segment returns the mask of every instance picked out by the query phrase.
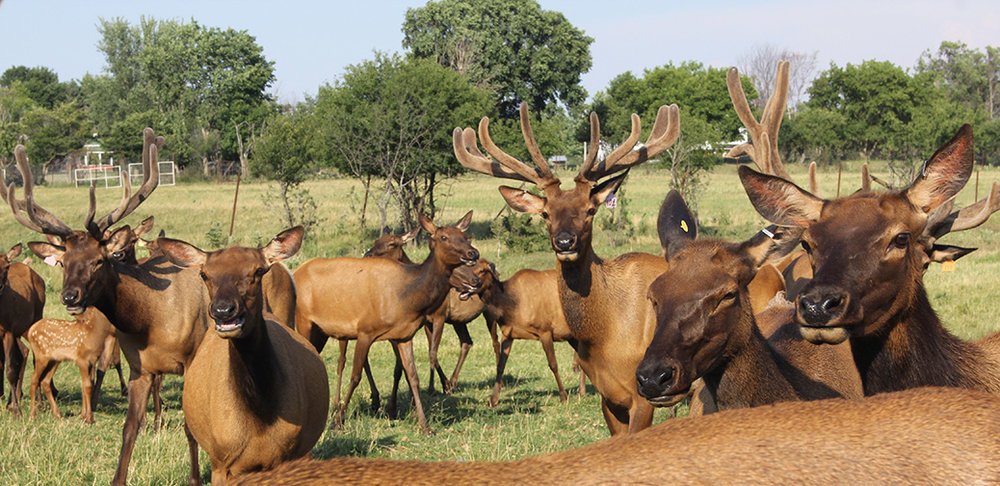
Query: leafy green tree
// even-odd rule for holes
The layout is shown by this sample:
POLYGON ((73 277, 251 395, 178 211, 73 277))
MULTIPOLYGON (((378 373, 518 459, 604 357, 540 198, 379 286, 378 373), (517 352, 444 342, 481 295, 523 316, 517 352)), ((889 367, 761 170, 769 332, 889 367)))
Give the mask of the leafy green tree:
POLYGON ((15 66, 6 70, 0 77, 0 87, 9 88, 16 84, 21 86, 29 98, 40 106, 50 109, 77 96, 79 90, 77 84, 73 82, 60 83, 57 73, 46 67, 37 67, 15 66))
MULTIPOLYGON (((489 113, 489 93, 470 84, 466 77, 428 60, 403 58, 397 55, 376 54, 375 59, 349 66, 342 78, 333 85, 321 87, 316 100, 314 145, 318 159, 370 184, 373 179, 381 179, 387 194, 396 203, 405 226, 410 229, 415 223, 417 211, 435 212, 434 190, 442 179, 456 175, 463 169, 454 160, 451 134, 453 127, 471 125, 484 113, 489 113)), ((380 225, 385 225, 387 200, 383 198, 379 207, 382 214, 380 225)))
POLYGON ((407 10, 403 26, 403 45, 414 57, 430 59, 466 75, 479 86, 491 89, 495 94, 495 104, 503 118, 514 118, 520 101, 526 101, 533 110, 539 112, 551 103, 559 103, 570 108, 578 107, 586 98, 586 93, 580 84, 580 76, 589 70, 592 64, 589 46, 594 40, 572 25, 560 12, 543 10, 535 0, 443 0, 429 2, 424 6, 407 10))
POLYGON ((936 52, 926 51, 921 55, 916 68, 917 73, 926 73, 932 75, 935 84, 944 89, 951 100, 965 105, 971 109, 985 113, 988 119, 994 119, 1000 112, 1000 48, 988 46, 981 51, 969 47, 961 42, 943 41, 936 52))
POLYGON ((282 221, 289 226, 301 224, 309 229, 319 222, 316 203, 306 190, 299 187, 314 170, 314 164, 308 146, 302 141, 309 140, 312 127, 308 110, 297 111, 293 110, 274 117, 270 120, 257 141, 254 153, 250 160, 251 165, 257 173, 278 183, 282 221))
POLYGON ((784 152, 783 160, 813 160, 823 163, 829 163, 839 158, 843 149, 848 142, 846 131, 847 119, 839 112, 821 108, 807 108, 798 111, 794 116, 789 116, 783 123, 779 148, 784 152))

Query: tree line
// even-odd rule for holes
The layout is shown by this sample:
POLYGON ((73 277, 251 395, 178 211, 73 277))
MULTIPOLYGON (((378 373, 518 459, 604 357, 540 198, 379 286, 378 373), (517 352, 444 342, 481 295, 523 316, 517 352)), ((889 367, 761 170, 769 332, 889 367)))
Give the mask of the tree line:
MULTIPOLYGON (((276 180, 289 223, 309 200, 300 183, 325 172, 362 181, 361 216, 385 225, 393 214, 403 215, 402 225, 412 227, 416 211, 434 212, 440 201, 434 196, 442 181, 463 172, 451 154, 451 128, 476 125, 482 115, 490 116, 495 142, 516 156, 527 158, 516 117, 517 106, 524 101, 531 108, 536 136, 545 155, 565 155, 571 164, 578 160, 589 130, 585 115, 593 110, 601 116, 603 140, 615 143, 628 131, 630 112, 651 120, 660 104, 678 103, 682 110, 682 137, 660 163, 687 198, 696 199, 701 172, 720 162, 723 145, 740 139, 740 125, 730 105, 725 83, 726 68, 685 61, 618 75, 589 99, 579 80, 591 67, 590 38, 558 12, 544 10, 533 0, 439 0, 407 11, 403 20, 403 50, 399 54, 375 53, 371 59, 346 67, 342 75, 299 104, 282 105, 267 92, 274 81, 274 66, 250 32, 204 26, 194 21, 143 19, 134 25, 122 19, 102 19, 98 26, 105 63, 99 74, 88 74, 80 80, 62 81, 50 68, 13 66, 0 75, 0 163, 10 164, 13 144, 25 143, 34 166, 79 153, 84 143, 95 140, 125 159, 136 159, 141 148, 137 134, 148 124, 168 137, 164 157, 172 159, 187 173, 210 177, 237 172, 276 180)), ((910 68, 875 60, 815 70, 816 55, 759 45, 739 59, 744 85, 752 104, 767 98, 778 60, 793 60, 791 95, 780 144, 784 160, 833 164, 849 159, 884 158, 899 167, 913 167, 965 122, 975 125, 979 163, 1000 164, 1000 47, 975 48, 948 40, 921 55, 910 68)))

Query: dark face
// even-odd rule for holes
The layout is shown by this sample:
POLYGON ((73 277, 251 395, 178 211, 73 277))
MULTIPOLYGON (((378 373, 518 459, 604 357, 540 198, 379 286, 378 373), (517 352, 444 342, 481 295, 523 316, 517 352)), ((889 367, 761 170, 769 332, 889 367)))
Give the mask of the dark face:
POLYGON ((238 339, 252 331, 244 326, 248 324, 247 316, 259 314, 263 308, 261 296, 261 280, 270 268, 260 250, 248 248, 236 247, 209 253, 201 270, 201 276, 207 287, 211 301, 209 312, 210 316, 215 322, 215 330, 221 338, 238 339))
POLYGON ((459 298, 464 301, 469 299, 473 295, 479 293, 483 288, 486 279, 490 271, 490 263, 481 259, 471 266, 460 266, 453 271, 449 281, 451 286, 459 292, 459 298))
POLYGON ((653 339, 637 371, 638 391, 655 406, 672 406, 687 396, 694 381, 717 368, 722 361, 731 333, 740 327, 738 322, 751 312, 746 287, 753 274, 753 266, 740 252, 739 245, 709 240, 690 242, 669 258, 670 268, 650 285, 648 297, 654 307, 657 323, 653 339))
POLYGON ((839 343, 851 336, 862 336, 878 333, 900 309, 911 302, 906 297, 913 294, 927 260, 927 252, 920 240, 927 218, 917 210, 899 193, 881 194, 865 194, 826 203, 818 220, 807 228, 802 237, 803 245, 812 259, 814 277, 796 298, 796 320, 802 327, 803 338, 815 343, 839 343))
POLYGON ((405 243, 400 236, 392 234, 384 234, 375 240, 371 248, 365 252, 364 257, 383 257, 395 260, 400 260, 403 253, 403 247, 405 243))
POLYGON ((130 237, 134 234, 127 225, 115 231, 104 241, 99 241, 87 232, 77 231, 65 239, 62 245, 38 242, 29 243, 29 247, 41 258, 54 257, 63 267, 63 289, 61 295, 61 301, 69 313, 76 315, 82 313, 87 307, 92 305, 103 296, 113 271, 111 261, 122 261, 125 257, 125 251, 131 243, 130 237))

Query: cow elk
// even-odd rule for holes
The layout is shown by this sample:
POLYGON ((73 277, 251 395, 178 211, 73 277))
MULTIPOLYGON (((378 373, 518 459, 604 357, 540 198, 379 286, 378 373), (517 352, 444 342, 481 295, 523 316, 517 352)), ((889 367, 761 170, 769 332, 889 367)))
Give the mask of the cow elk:
POLYGON ((212 484, 223 484, 235 477, 249 472, 273 467, 281 462, 304 456, 312 449, 324 430, 329 407, 329 387, 325 365, 311 344, 293 330, 264 313, 263 277, 299 250, 305 232, 300 225, 280 233, 267 245, 261 248, 236 247, 207 253, 185 242, 164 238, 158 239, 158 246, 167 258, 176 265, 199 270, 211 298, 210 315, 214 321, 185 375, 183 406, 191 432, 212 460, 212 484))
POLYGON ((292 461, 271 471, 245 476, 242 484, 262 485, 367 484, 443 484, 458 481, 467 484, 552 484, 556 485, 639 484, 921 484, 997 484, 1000 478, 1000 397, 971 390, 927 388, 883 395, 862 400, 830 400, 785 403, 749 409, 732 410, 705 417, 667 421, 639 434, 611 438, 580 448, 507 462, 430 462, 351 458, 292 461))
POLYGON ((82 408, 81 417, 85 423, 94 423, 93 412, 98 402, 101 381, 107 369, 113 366, 117 367, 123 390, 128 391, 121 376, 120 349, 114 336, 114 328, 105 316, 92 306, 72 320, 64 320, 47 318, 38 321, 27 333, 27 339, 34 357, 34 369, 30 387, 31 417, 36 416, 38 391, 40 386, 49 401, 53 414, 57 417, 61 417, 52 388, 52 380, 59 362, 70 361, 77 365, 81 373, 82 408))
MULTIPOLYGON (((21 384, 26 364, 26 355, 21 338, 35 322, 41 319, 45 301, 45 288, 43 279, 27 265, 13 261, 22 253, 22 245, 19 243, 0 256, 0 332, 3 342, 3 363, 0 367, 6 366, 6 375, 10 388, 7 403, 8 410, 15 415, 20 415, 21 384)), ((3 389, 2 385, 3 377, 0 375, 0 393, 3 389)))
MULTIPOLYGON (((341 425, 372 343, 379 340, 390 340, 399 364, 405 369, 415 403, 420 429, 429 433, 419 395, 419 385, 413 357, 412 337, 423 324, 424 317, 442 304, 450 288, 449 280, 454 269, 462 265, 472 265, 480 256, 464 233, 473 218, 471 210, 454 226, 437 227, 426 216, 420 215, 420 223, 430 235, 430 255, 419 265, 407 265, 385 258, 318 258, 307 261, 295 271, 294 278, 297 286, 296 327, 320 353, 329 338, 357 340, 348 391, 342 405, 336 407, 334 426, 341 425)), ((393 399, 389 405, 389 416, 395 415, 393 399)), ((333 401, 339 402, 339 386, 333 401)))
POLYGON ((671 146, 679 135, 679 112, 676 105, 660 107, 646 144, 637 146, 641 129, 639 116, 633 113, 629 137, 603 160, 598 160, 600 148, 600 124, 596 113, 590 114, 590 140, 587 154, 571 189, 564 190, 539 149, 531 128, 527 105, 522 103, 520 110, 521 132, 535 168, 505 152, 495 145, 489 133, 489 117, 482 118, 478 131, 479 139, 494 161, 488 158, 479 150, 474 129, 456 128, 453 133, 453 147, 457 158, 466 168, 497 177, 532 183, 545 194, 540 196, 523 189, 501 186, 499 190, 509 206, 520 212, 540 214, 547 226, 552 248, 556 255, 560 302, 575 342, 581 366, 602 398, 602 413, 612 434, 641 431, 652 423, 653 408, 637 391, 635 371, 653 334, 656 317, 645 298, 647 286, 668 268, 666 262, 653 254, 629 253, 605 262, 592 248, 593 218, 599 206, 607 201, 624 181, 628 169, 651 159, 671 146))
POLYGON ((672 190, 663 201, 658 220, 658 232, 670 268, 652 283, 648 292, 658 319, 656 332, 637 373, 640 393, 656 406, 671 406, 687 396, 695 379, 703 379, 719 410, 757 406, 788 400, 811 400, 836 397, 859 398, 863 396, 860 379, 849 354, 832 347, 821 349, 787 335, 792 313, 773 309, 763 310, 771 336, 765 336, 755 318, 750 287, 752 282, 761 279, 780 285, 781 277, 775 269, 759 274, 759 268, 770 269, 766 262, 775 256, 772 252, 781 247, 782 231, 772 226, 740 244, 711 239, 696 239, 698 224, 679 194, 672 190))
MULTIPOLYGON (((160 259, 152 259, 137 265, 120 262, 120 253, 129 243, 132 230, 126 225, 105 234, 109 228, 133 212, 156 189, 159 179, 157 154, 163 138, 157 139, 148 127, 143 134, 142 160, 144 180, 134 195, 127 172, 122 173, 123 198, 119 206, 105 216, 96 219, 96 197, 91 187, 90 204, 83 230, 74 230, 35 202, 32 177, 23 145, 15 148, 15 158, 24 181, 24 199, 18 200, 13 186, 6 188, 3 194, 16 220, 35 232, 57 238, 56 242, 33 242, 28 245, 39 258, 55 258, 63 266, 63 287, 60 297, 62 303, 71 314, 79 314, 92 306, 102 312, 115 327, 120 346, 129 364, 128 409, 123 430, 122 446, 113 484, 124 485, 135 441, 145 416, 150 389, 159 374, 184 374, 207 328, 208 310, 207 293, 196 271, 181 269, 160 259)), ((192 467, 190 481, 198 484, 197 445, 185 425, 192 467)))
POLYGON ((803 229, 802 244, 811 257, 814 277, 797 296, 795 318, 803 337, 811 342, 835 344, 849 340, 866 395, 923 386, 952 386, 1000 392, 1000 358, 992 357, 976 343, 963 342, 944 329, 930 303, 921 278, 931 262, 950 262, 972 250, 936 243, 949 232, 971 229, 985 222, 1000 206, 1000 184, 995 183, 987 198, 953 212, 953 199, 969 179, 974 164, 972 127, 965 125, 926 162, 916 178, 907 188, 880 193, 862 191, 840 199, 824 201, 788 181, 740 167, 740 178, 752 203, 763 217, 779 225, 803 229))

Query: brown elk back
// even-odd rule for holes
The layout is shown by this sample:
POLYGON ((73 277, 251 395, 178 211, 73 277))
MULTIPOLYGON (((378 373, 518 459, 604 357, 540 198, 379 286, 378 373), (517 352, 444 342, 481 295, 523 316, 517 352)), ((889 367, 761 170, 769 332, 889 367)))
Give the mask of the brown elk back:
POLYGON ((639 434, 612 438, 580 448, 509 462, 428 462, 351 458, 292 462, 269 472, 245 476, 243 484, 267 485, 286 484, 438 484, 457 481, 467 484, 662 484, 842 484, 846 482, 916 484, 991 484, 1000 481, 1000 398, 983 393, 965 390, 927 388, 850 401, 836 399, 811 402, 783 403, 765 407, 728 411, 704 417, 667 421, 639 434))

